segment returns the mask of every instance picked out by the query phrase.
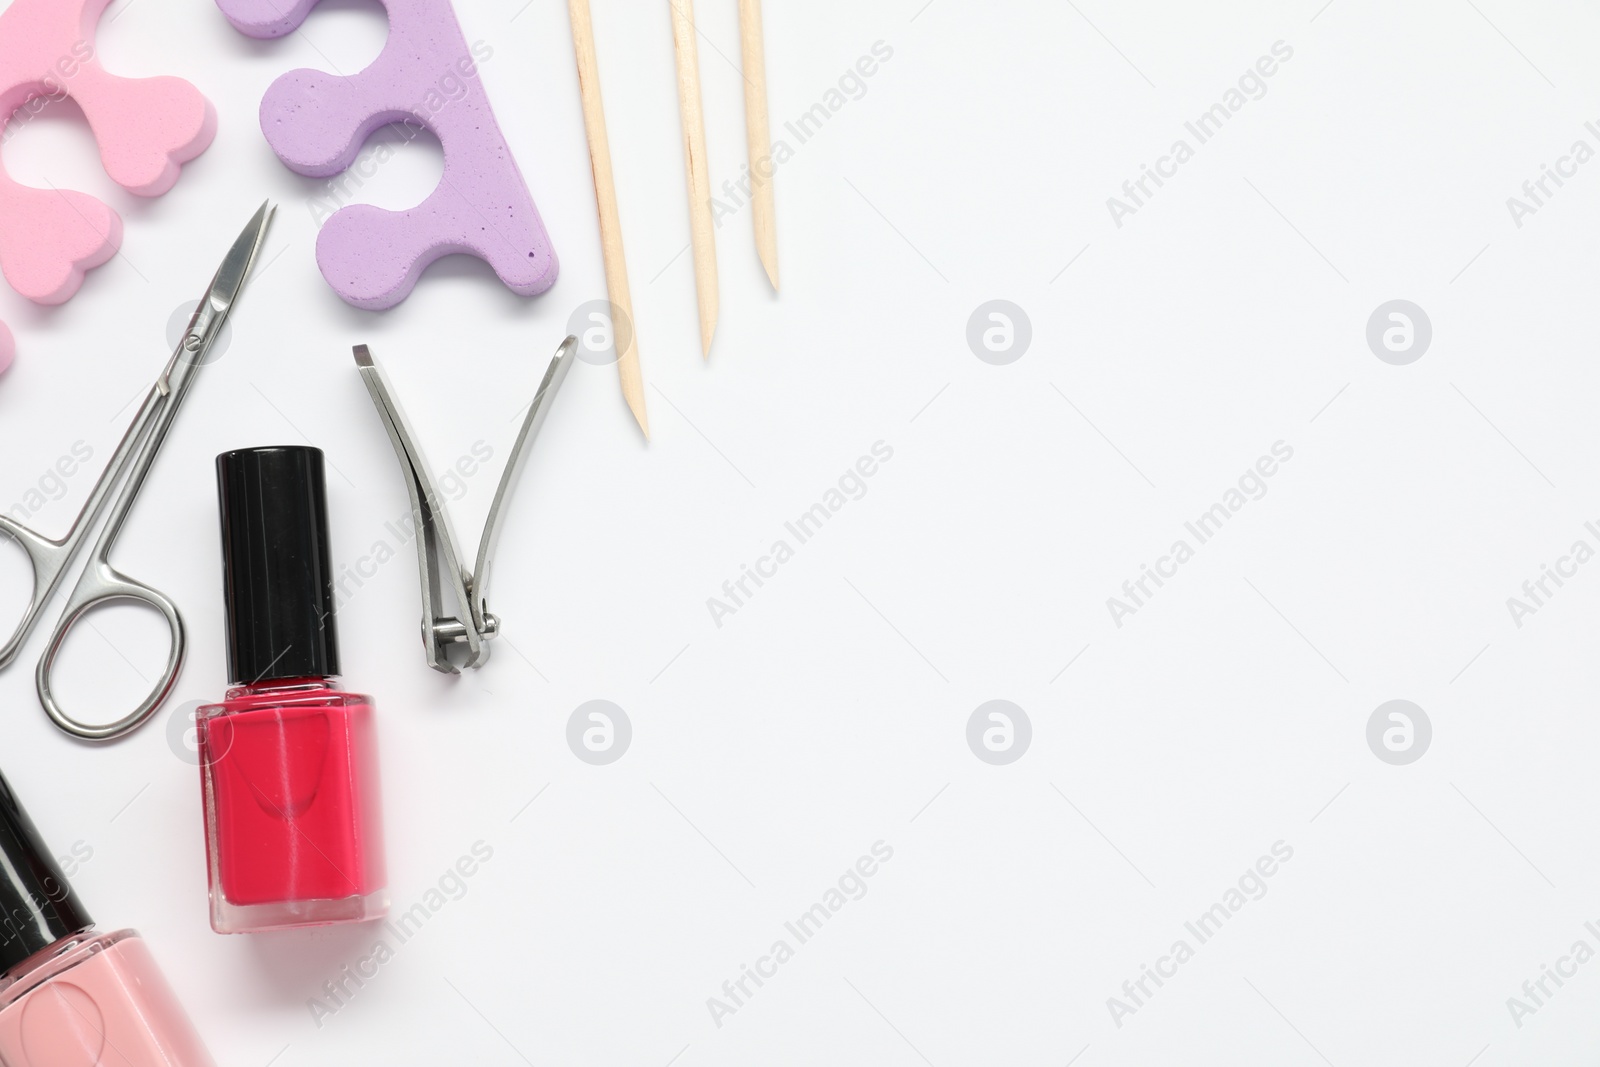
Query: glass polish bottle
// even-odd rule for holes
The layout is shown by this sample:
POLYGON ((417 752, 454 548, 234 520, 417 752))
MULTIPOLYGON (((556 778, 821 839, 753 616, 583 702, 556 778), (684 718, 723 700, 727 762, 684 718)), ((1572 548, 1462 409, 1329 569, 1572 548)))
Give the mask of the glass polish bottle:
POLYGON ((0 1067, 87 1067, 111 1063, 123 1067, 216 1067, 214 1062, 140 936, 134 930, 100 933, 7 782, 0 776, 0 1067))
POLYGON ((220 933, 241 933, 379 919, 388 911, 373 700, 341 690, 323 453, 312 447, 277 447, 229 452, 218 457, 230 688, 223 702, 201 708, 197 715, 213 929, 220 933))

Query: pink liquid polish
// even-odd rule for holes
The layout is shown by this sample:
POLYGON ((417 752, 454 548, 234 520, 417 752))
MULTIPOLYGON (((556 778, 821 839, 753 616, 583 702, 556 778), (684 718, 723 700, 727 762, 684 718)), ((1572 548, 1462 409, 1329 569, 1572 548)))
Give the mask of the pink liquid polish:
POLYGON ((233 685, 222 702, 199 709, 198 724, 213 929, 224 934, 381 919, 388 912, 373 701, 340 689, 323 454, 314 448, 286 447, 230 452, 217 458, 222 524, 230 680, 233 685))
POLYGON ((0 1067, 216 1067, 142 939, 132 930, 100 934, 4 779, 0 777, 0 980, 0 1067))

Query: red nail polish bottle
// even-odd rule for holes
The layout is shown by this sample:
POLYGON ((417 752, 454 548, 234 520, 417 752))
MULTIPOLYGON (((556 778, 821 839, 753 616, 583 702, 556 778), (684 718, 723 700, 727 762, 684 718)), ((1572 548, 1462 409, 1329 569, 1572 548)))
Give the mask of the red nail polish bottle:
POLYGON ((323 454, 315 448, 283 447, 235 451, 218 456, 230 683, 225 702, 200 709, 198 717, 213 929, 222 934, 381 919, 389 910, 381 827, 374 706, 370 698, 340 690, 323 454))

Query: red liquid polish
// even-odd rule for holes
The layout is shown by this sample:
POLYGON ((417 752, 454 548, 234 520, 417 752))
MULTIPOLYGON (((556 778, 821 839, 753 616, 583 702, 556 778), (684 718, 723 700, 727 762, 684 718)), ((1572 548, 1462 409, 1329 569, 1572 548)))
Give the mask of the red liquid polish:
POLYGON ((233 686, 222 703, 200 708, 198 720, 213 928, 222 934, 381 919, 389 910, 381 825, 374 707, 371 698, 340 690, 323 455, 317 448, 284 447, 230 452, 217 458, 228 618, 229 676, 233 686))

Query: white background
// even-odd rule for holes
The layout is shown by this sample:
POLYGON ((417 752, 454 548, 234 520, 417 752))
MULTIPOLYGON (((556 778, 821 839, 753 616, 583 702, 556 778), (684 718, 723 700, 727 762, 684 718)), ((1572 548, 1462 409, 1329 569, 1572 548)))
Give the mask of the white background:
MULTIPOLYGON (((1594 638, 1600 619, 1600 564, 1590 564, 1518 628, 1505 603, 1599 519, 1595 304, 1600 162, 1592 162, 1518 229, 1505 202, 1600 118, 1599 15, 1581 3, 1463 0, 1113 4, 896 0, 765 4, 774 130, 814 105, 880 40, 894 56, 778 173, 782 297, 770 294, 742 211, 720 229, 723 321, 709 365, 699 355, 668 4, 595 0, 595 19, 655 439, 646 446, 621 401, 614 368, 578 365, 536 446, 509 518, 494 590, 507 635, 484 671, 448 680, 423 666, 414 559, 400 553, 340 613, 348 685, 378 698, 393 900, 408 909, 479 840, 494 857, 346 1007, 317 1026, 307 1000, 374 945, 372 927, 223 938, 208 930, 197 770, 168 744, 170 717, 225 688, 213 455, 236 446, 311 442, 328 452, 337 562, 353 566, 408 508, 398 467, 349 356, 352 343, 373 345, 440 470, 484 440, 496 455, 454 510, 470 554, 523 406, 577 306, 605 295, 565 4, 461 3, 465 36, 494 48, 481 73, 563 262, 555 289, 524 301, 471 260, 436 264, 404 305, 380 314, 343 306, 314 269, 313 182, 285 171, 263 143, 255 108, 271 81, 297 66, 356 71, 379 53, 385 25, 376 3, 334 0, 282 42, 248 41, 201 0, 118 0, 97 39, 111 71, 186 76, 217 104, 220 135, 167 197, 141 202, 110 185, 73 107, 51 108, 4 149, 14 176, 100 195, 124 214, 124 250, 61 309, 34 308, 0 285, 20 356, 0 382, 0 499, 9 508, 81 439, 102 464, 165 357, 168 314, 198 296, 229 241, 264 196, 283 206, 223 357, 201 376, 114 558, 177 599, 190 626, 189 660, 168 711, 130 741, 96 749, 68 742, 38 711, 30 673, 44 635, 0 681, 0 763, 58 851, 92 849, 74 882, 103 924, 143 930, 222 1064, 995 1064, 1552 1065, 1590 1063, 1600 1042, 1600 963, 1588 963, 1519 1027, 1505 1003, 1599 921, 1594 638), (720 629, 705 605, 880 439, 895 451, 868 487, 720 629), (1281 439, 1295 454, 1222 532, 1119 629, 1105 603, 1281 439), (1293 49, 1266 88, 1120 229, 1105 205, 1280 40, 1293 49), (1106 1005, 1279 840, 1295 852, 1254 900, 1120 1028, 1106 1005), (880 839, 895 855, 824 929, 720 1027, 706 1005, 880 839), (1409 367, 1381 363, 1364 339, 1372 310, 1397 297, 1417 302, 1433 321, 1433 346, 1409 367), (633 746, 610 767, 582 763, 565 742, 573 709, 602 697, 627 709, 633 746), (1033 744, 1009 767, 981 763, 965 742, 968 716, 996 697, 1027 710, 1033 744), (1009 367, 980 362, 965 341, 972 311, 998 297, 1026 309, 1033 346, 1009 367), (1419 762, 1391 767, 1367 747, 1368 717, 1397 697, 1426 709, 1434 741, 1419 762)), ((72 644, 62 674, 71 706, 122 712, 162 658, 153 619, 108 614, 72 644)), ((702 0, 699 13, 713 184, 738 176, 745 152, 735 4, 702 0)), ((405 147, 361 193, 388 208, 418 203, 441 173, 432 144, 405 147)), ((59 534, 90 488, 86 472, 32 522, 59 534)), ((0 594, 21 597, 21 571, 1 555, 0 594)))

